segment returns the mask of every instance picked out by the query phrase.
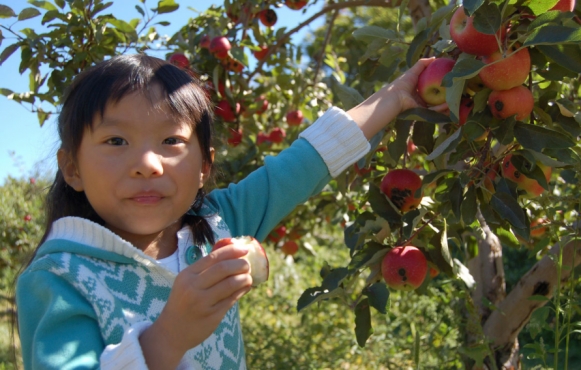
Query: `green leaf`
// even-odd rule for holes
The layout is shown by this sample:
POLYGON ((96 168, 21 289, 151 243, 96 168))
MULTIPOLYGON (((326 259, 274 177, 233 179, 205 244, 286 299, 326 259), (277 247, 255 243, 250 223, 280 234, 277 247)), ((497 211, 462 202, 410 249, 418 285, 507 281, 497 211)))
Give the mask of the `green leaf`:
MULTIPOLYGON (((546 25, 550 23, 560 23, 560 21, 571 18, 571 16, 566 13, 558 11, 552 11, 548 12, 544 11, 537 14, 537 16, 529 25, 527 31, 530 32, 538 28, 546 25)), ((542 2, 538 2, 539 4, 542 2)))
POLYGON ((576 44, 581 43, 581 28, 575 28, 563 26, 548 25, 536 29, 532 31, 523 44, 524 47, 535 45, 552 45, 568 43, 574 43, 576 44))
MULTIPOLYGON (((550 307, 545 306, 537 309, 533 311, 529 321, 526 326, 532 338, 533 339, 541 333, 545 329, 552 330, 550 326, 547 321, 550 311, 550 307)), ((546 302, 547 298, 543 297, 546 302)))
POLYGON ((379 312, 382 314, 387 314, 387 310, 389 299, 390 293, 386 286, 382 281, 377 283, 373 284, 363 290, 363 294, 369 298, 369 304, 379 312))
POLYGON ((525 148, 541 152, 545 148, 561 149, 575 146, 575 142, 570 139, 567 135, 547 128, 535 125, 522 123, 523 122, 516 122, 514 128, 514 134, 517 141, 525 148))
POLYGON ((20 46, 20 44, 19 43, 15 43, 8 46, 4 49, 0 55, 0 65, 2 65, 20 46))
POLYGON ((399 225, 402 223, 401 216, 400 212, 394 208, 388 200, 386 196, 382 193, 378 186, 371 182, 368 194, 368 199, 374 213, 375 213, 386 220, 392 225, 399 225))
POLYGON ((477 202, 476 195, 475 186, 469 186, 467 191, 461 204, 461 209, 462 219, 467 226, 471 224, 476 220, 477 202))
POLYGON ((29 3, 30 3, 38 8, 40 8, 49 11, 58 11, 58 8, 48 1, 29 1, 29 3))
POLYGON ((144 17, 145 17, 145 13, 143 9, 143 8, 138 5, 135 5, 135 9, 144 17))
POLYGON ((15 17, 16 15, 14 11, 9 7, 5 5, 0 4, 0 19, 3 18, 8 18, 15 17))
POLYGON ((444 225, 443 230, 439 233, 434 235, 431 240, 430 245, 434 247, 429 249, 428 252, 430 259, 438 268, 442 272, 450 276, 454 276, 454 263, 452 259, 451 254, 449 250, 447 232, 447 226, 446 219, 442 219, 444 220, 444 225))
POLYGON ((463 6, 468 15, 472 15, 484 4, 484 0, 463 0, 462 3, 463 6))
POLYGON ((109 18, 108 23, 112 25, 121 32, 126 33, 135 33, 135 29, 128 23, 125 21, 118 19, 110 19, 109 18))
POLYGON ((158 6, 156 10, 157 10, 158 14, 169 13, 173 12, 179 8, 179 4, 178 4, 173 0, 162 0, 158 2, 158 6))
POLYGON ((513 248, 518 248, 520 247, 520 243, 514 234, 510 231, 502 227, 498 227, 494 228, 494 233, 499 239, 503 245, 505 245, 509 246, 513 248))
POLYGON ((357 342, 360 347, 364 347, 367 340, 373 332, 371 321, 370 307, 368 298, 365 298, 359 301, 355 309, 355 331, 357 342))
POLYGON ((299 298, 297 302, 297 311, 299 312, 311 305, 311 304, 336 297, 342 293, 339 289, 332 291, 325 290, 320 287, 313 287, 305 290, 299 298))
POLYGON ((351 87, 338 83, 332 83, 333 91, 337 96, 343 105, 344 109, 347 110, 352 108, 356 106, 361 103, 364 99, 359 92, 355 89, 351 87))
POLYGON ((473 24, 475 29, 480 32, 485 34, 494 35, 500 28, 502 24, 502 16, 499 9, 497 5, 493 3, 487 3, 482 5, 474 15, 473 24))
POLYGON ((366 266, 371 262, 375 261, 376 258, 373 258, 378 254, 383 254, 387 253, 387 249, 385 245, 375 242, 370 242, 365 244, 363 248, 359 251, 355 253, 350 262, 348 267, 351 272, 358 270, 366 266))
POLYGON ((442 82, 442 86, 449 87, 453 85, 455 79, 468 79, 476 76, 479 72, 486 65, 481 61, 476 59, 468 58, 464 58, 456 62, 452 70, 447 74, 445 76, 442 82))
POLYGON ((456 276, 462 280, 464 282, 468 289, 472 289, 476 283, 474 278, 471 274, 469 269, 457 259, 453 259, 455 272, 456 272, 456 276))
POLYGON ((461 130, 457 130, 448 137, 432 152, 425 159, 429 161, 436 159, 441 155, 455 148, 457 144, 461 139, 461 130))
POLYGON ((452 207, 452 211, 457 218, 461 217, 461 206, 463 198, 463 187, 461 183, 459 178, 455 179, 450 188, 448 193, 449 197, 452 207))
POLYGON ((434 135, 436 126, 437 125, 427 122, 418 121, 414 123, 412 138, 415 145, 418 147, 424 148, 427 153, 429 153, 433 150, 435 143, 434 135))
POLYGON ((413 66, 417 60, 419 60, 425 48, 429 41, 429 34, 428 30, 423 30, 416 35, 412 41, 408 49, 406 56, 406 62, 409 67, 413 66))
POLYGON ((380 27, 376 26, 365 26, 358 29, 353 32, 353 37, 359 41, 367 42, 371 42, 372 40, 377 38, 385 40, 399 40, 399 35, 393 30, 380 27))
POLYGON ((513 226, 517 228, 522 229, 526 228, 525 214, 515 198, 504 192, 496 192, 492 197, 491 202, 491 206, 498 214, 501 218, 509 222, 513 226))
POLYGON ((581 49, 576 45, 559 44, 561 45, 538 45, 536 48, 540 50, 542 54, 562 67, 566 68, 576 73, 581 73, 581 49))
POLYGON ((32 8, 30 7, 24 9, 19 13, 18 18, 19 21, 30 19, 40 15, 41 13, 36 8, 32 8))
POLYGON ((553 6, 557 4, 558 0, 541 1, 535 0, 527 0, 524 5, 526 6, 532 11, 533 15, 538 15, 536 16, 542 15, 548 13, 557 13, 552 11, 548 12, 553 6))
POLYGON ((396 120, 395 126, 396 138, 388 147, 389 152, 391 157, 397 162, 407 149, 407 141, 409 136, 411 125, 411 121, 396 120))
POLYGON ((415 108, 409 109, 399 114, 397 118, 401 120, 416 121, 428 122, 433 123, 447 123, 451 122, 450 117, 442 113, 437 112, 427 108, 419 107, 415 108))

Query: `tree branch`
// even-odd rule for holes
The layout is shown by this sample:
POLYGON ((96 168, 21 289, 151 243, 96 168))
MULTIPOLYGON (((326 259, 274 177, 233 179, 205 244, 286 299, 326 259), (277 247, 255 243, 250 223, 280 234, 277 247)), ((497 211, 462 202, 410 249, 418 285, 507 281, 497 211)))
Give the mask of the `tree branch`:
POLYGON ((528 322, 534 310, 545 305, 548 301, 531 300, 530 297, 535 296, 553 297, 558 281, 566 281, 572 273, 574 268, 581 263, 581 239, 574 239, 561 247, 562 243, 557 244, 552 247, 549 253, 538 262, 523 276, 515 287, 490 315, 484 326, 484 333, 492 342, 492 347, 500 349, 513 343, 522 329, 528 322), (560 273, 554 257, 558 257, 561 252, 563 264, 560 273))

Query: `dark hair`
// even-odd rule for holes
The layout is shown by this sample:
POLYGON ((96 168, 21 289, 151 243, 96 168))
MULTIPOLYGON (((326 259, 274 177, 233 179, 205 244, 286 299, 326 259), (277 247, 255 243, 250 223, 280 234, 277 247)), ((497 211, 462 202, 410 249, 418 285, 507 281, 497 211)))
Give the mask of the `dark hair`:
MULTIPOLYGON (((212 165, 212 157, 211 153, 213 130, 212 123, 213 116, 211 102, 207 96, 201 82, 186 71, 161 59, 141 54, 116 56, 87 69, 77 76, 64 95, 62 107, 58 120, 58 132, 61 142, 61 147, 75 160, 85 129, 92 127, 93 120, 96 114, 104 115, 107 104, 119 102, 126 95, 136 92, 143 93, 145 97, 150 97, 150 92, 160 87, 166 104, 175 118, 190 123, 197 135, 205 164, 212 165)), ((59 168, 47 195, 46 204, 46 229, 39 246, 46 240, 53 222, 63 217, 74 216, 85 218, 102 225, 103 221, 90 204, 84 192, 79 192, 68 186, 59 168)), ((204 217, 196 215, 202 206, 205 193, 202 187, 198 192, 190 212, 183 216, 183 224, 191 225, 194 243, 202 246, 205 242, 214 243, 214 236, 210 226, 204 217)))

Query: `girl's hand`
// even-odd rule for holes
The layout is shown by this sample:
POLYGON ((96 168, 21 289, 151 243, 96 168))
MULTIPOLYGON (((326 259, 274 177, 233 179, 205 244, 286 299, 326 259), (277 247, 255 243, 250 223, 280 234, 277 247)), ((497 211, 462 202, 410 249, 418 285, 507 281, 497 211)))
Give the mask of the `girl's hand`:
POLYGON ((177 367, 185 352, 201 343, 213 333, 229 309, 245 294, 250 290, 252 282, 249 272, 249 265, 245 260, 238 258, 248 253, 247 249, 230 245, 219 249, 189 266, 178 274, 173 286, 167 303, 157 320, 140 336, 140 342, 145 359, 150 369, 165 369, 177 367))
MULTIPOLYGON (((403 111, 416 107, 425 106, 425 102, 420 98, 417 92, 417 84, 418 78, 421 73, 435 58, 421 59, 411 68, 391 83, 372 95, 362 103, 347 112, 354 120, 362 130, 368 140, 371 138, 403 111)), ((441 112, 447 110, 447 103, 441 105, 429 108, 441 112)))

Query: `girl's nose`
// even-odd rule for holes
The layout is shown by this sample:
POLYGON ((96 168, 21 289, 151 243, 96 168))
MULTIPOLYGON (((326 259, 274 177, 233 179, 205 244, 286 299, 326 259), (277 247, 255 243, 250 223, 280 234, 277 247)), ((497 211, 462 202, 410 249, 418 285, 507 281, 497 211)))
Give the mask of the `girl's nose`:
POLYGON ((136 163, 132 172, 132 175, 137 176, 142 176, 147 178, 154 176, 161 176, 163 173, 163 166, 161 156, 157 154, 151 150, 146 150, 140 154, 139 158, 136 163))

